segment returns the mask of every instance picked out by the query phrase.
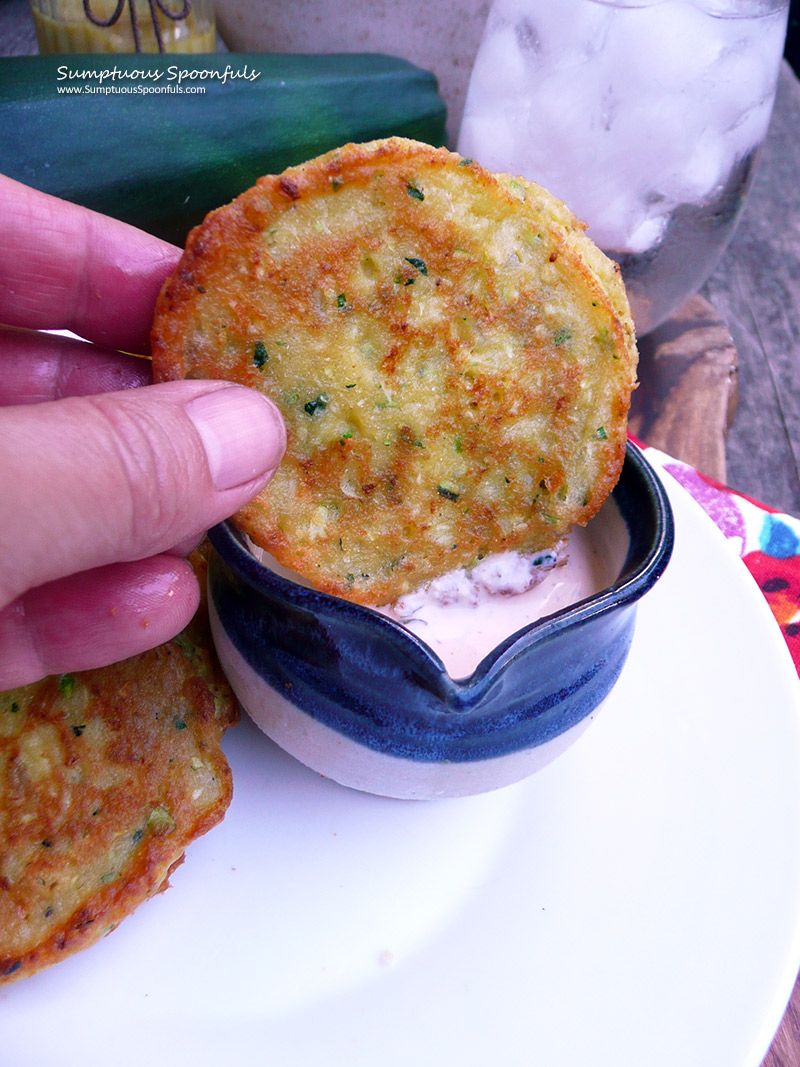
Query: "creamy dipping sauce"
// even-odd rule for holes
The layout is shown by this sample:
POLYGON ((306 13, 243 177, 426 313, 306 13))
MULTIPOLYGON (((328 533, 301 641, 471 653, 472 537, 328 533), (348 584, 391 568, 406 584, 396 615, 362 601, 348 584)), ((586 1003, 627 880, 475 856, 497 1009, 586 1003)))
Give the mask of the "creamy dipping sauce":
MULTIPOLYGON (((448 573, 405 596, 393 604, 376 610, 402 624, 438 654, 452 678, 467 677, 501 641, 529 624, 602 591, 616 580, 624 563, 629 541, 625 523, 611 498, 586 528, 577 527, 553 551, 530 554, 511 552, 490 555, 469 572, 461 570, 448 573)), ((301 584, 308 584, 248 541, 252 553, 272 570, 301 584)))
POLYGON ((627 532, 615 506, 608 504, 588 528, 577 528, 552 551, 533 555, 514 552, 501 553, 486 558, 469 573, 462 570, 445 575, 401 598, 397 603, 379 610, 401 623, 438 653, 451 677, 462 678, 471 674, 483 658, 507 637, 530 624, 606 589, 618 577, 627 549, 627 532))

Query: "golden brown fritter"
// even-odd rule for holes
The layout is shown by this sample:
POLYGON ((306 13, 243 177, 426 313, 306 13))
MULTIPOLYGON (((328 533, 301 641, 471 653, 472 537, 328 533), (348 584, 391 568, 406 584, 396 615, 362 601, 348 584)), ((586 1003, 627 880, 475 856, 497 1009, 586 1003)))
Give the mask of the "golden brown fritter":
POLYGON ((56 677, 0 694, 0 983, 30 975, 97 941, 147 898, 166 887, 169 874, 181 861, 188 844, 220 821, 231 800, 231 773, 220 747, 221 734, 237 719, 237 706, 226 681, 206 645, 207 629, 201 612, 187 631, 160 647, 110 667, 56 677))
POLYGON ((363 145, 349 145, 277 176, 267 176, 192 232, 178 269, 162 290, 151 339, 156 379, 229 378, 264 391, 278 404, 288 425, 288 452, 271 484, 235 517, 235 523, 282 563, 325 591, 368 604, 385 604, 438 573, 472 565, 488 552, 508 549, 537 550, 554 545, 574 523, 588 522, 616 483, 624 456, 628 406, 637 364, 633 327, 620 275, 562 203, 534 183, 494 174, 446 150, 395 138, 363 145))

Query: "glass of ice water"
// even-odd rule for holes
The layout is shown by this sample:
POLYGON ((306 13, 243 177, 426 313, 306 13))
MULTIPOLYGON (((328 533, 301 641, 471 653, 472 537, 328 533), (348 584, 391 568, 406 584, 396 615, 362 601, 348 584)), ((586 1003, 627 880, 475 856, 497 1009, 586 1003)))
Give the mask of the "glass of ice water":
POLYGON ((469 85, 457 150, 491 169, 523 175, 547 187, 589 225, 588 234, 621 266, 640 336, 666 320, 707 279, 731 235, 741 211, 770 118, 786 30, 789 0, 494 0, 469 85))

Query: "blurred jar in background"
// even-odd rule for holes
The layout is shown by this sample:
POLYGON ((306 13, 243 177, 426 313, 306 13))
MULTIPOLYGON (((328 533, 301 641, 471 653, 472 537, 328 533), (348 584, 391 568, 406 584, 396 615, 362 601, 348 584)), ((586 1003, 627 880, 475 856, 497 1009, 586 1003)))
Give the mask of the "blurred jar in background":
POLYGON ((61 0, 29 0, 40 53, 89 53, 136 52, 207 53, 216 51, 216 32, 213 0, 136 0, 61 0))
POLYGON ((472 74, 457 149, 493 170, 516 173, 543 184, 585 222, 594 241, 620 264, 640 336, 663 322, 705 282, 730 238, 741 211, 770 118, 786 31, 789 0, 558 0, 494 0, 472 74))

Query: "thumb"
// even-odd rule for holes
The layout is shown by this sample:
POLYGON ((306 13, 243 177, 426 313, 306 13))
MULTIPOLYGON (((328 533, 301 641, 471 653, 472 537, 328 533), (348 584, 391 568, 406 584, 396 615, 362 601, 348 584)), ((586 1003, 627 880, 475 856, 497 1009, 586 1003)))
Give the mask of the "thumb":
POLYGON ((111 563, 143 559, 200 536, 205 529, 233 513, 263 488, 281 459, 285 445, 285 429, 276 407, 262 394, 239 385, 213 381, 177 381, 134 390, 0 409, 0 607, 42 583, 111 563))

